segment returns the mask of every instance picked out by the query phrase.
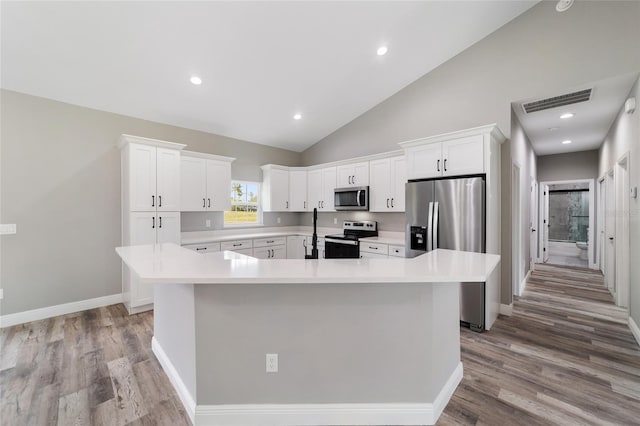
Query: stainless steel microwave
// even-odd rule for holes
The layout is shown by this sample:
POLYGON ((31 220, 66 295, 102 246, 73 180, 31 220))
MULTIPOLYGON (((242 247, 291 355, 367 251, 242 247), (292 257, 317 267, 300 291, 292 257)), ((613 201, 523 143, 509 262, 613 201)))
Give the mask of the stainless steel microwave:
POLYGON ((369 210, 369 186, 364 186, 361 187, 336 188, 334 191, 334 202, 335 210, 340 211, 357 211, 355 210, 365 211, 369 210))

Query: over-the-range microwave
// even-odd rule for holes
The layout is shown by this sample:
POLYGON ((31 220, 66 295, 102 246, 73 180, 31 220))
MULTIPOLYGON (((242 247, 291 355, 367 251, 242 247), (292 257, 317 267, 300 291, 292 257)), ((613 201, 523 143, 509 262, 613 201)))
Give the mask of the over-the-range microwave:
POLYGON ((362 187, 358 187, 336 188, 334 191, 334 202, 335 210, 340 211, 351 211, 360 210, 369 211, 369 188, 367 185, 362 187))

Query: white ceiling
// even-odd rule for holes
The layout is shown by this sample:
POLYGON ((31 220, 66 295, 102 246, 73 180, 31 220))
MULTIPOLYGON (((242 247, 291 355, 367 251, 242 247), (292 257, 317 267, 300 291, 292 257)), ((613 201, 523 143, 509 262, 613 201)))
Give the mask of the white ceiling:
POLYGON ((537 1, 396 2, 153 2, 2 2, 1 22, 2 88, 84 106, 294 150, 301 151, 347 123, 533 6, 537 1), (188 82, 191 75, 199 75, 204 83, 197 87, 188 82), (378 46, 389 45, 389 52, 383 58, 376 55, 378 46), (299 111, 304 119, 295 122, 291 116, 299 111))
POLYGON ((634 83, 639 75, 635 73, 568 88, 554 93, 547 93, 540 96, 519 101, 512 104, 514 110, 537 155, 547 155, 598 149, 603 142, 618 112, 625 102, 634 83), (592 87, 592 95, 589 101, 527 114, 522 108, 522 104, 538 100, 574 92, 592 87), (560 115, 571 112, 575 114, 571 119, 561 119, 560 115), (571 144, 562 145, 563 140, 572 140, 571 144), (557 130, 548 130, 555 127, 557 130))

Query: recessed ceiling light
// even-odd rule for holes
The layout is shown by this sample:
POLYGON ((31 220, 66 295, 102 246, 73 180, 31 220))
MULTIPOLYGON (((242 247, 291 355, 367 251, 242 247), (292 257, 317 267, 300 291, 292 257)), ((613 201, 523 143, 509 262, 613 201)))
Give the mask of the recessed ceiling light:
POLYGON ((300 120, 302 117, 303 116, 299 113, 296 113, 293 117, 294 120, 300 120))
POLYGON ((387 46, 382 46, 377 49, 377 54, 378 56, 382 56, 386 54, 388 51, 388 50, 387 46))
POLYGON ((573 113, 565 113, 560 116, 561 119, 566 119, 574 117, 575 114, 573 113))
POLYGON ((562 141, 562 144, 570 144, 573 142, 570 140, 566 140, 562 141))
POLYGON ((200 77, 196 76, 192 76, 190 79, 190 82, 195 85, 201 85, 202 83, 202 79, 200 77))
POLYGON ((557 2, 556 7, 556 11, 561 12, 563 12, 567 10, 573 5, 574 1, 575 0, 561 0, 557 2))

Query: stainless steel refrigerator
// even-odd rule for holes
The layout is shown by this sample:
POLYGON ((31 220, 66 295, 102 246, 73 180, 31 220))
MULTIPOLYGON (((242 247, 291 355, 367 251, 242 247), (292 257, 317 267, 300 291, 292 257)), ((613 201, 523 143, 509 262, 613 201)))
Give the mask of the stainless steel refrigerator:
MULTIPOLYGON (((446 179, 411 181, 406 184, 406 257, 414 257, 437 248, 485 253, 486 248, 485 227, 485 176, 469 177, 446 179)), ((460 301, 461 323, 476 331, 484 331, 485 305, 485 283, 462 283, 460 301)), ((459 265, 462 269, 466 265, 459 265)))

